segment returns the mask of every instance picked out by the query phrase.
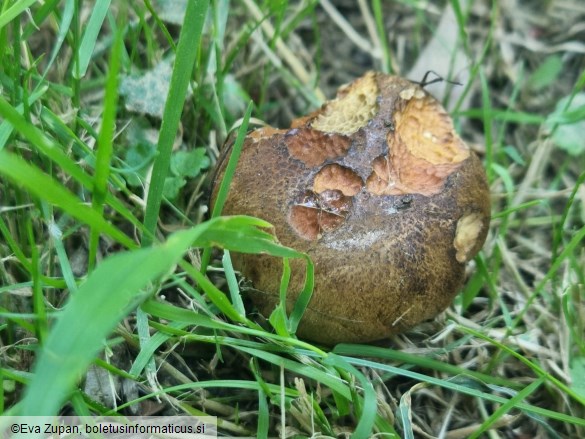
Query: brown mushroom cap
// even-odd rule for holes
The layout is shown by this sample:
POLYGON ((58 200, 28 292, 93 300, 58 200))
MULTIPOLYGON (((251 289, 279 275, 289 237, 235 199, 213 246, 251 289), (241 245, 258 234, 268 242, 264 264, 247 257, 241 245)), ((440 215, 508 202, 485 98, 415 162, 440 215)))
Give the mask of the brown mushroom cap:
MULTIPOLYGON (((310 255, 315 265, 315 290, 298 330, 300 337, 328 344, 343 342, 367 342, 389 337, 436 315, 448 306, 463 284, 465 263, 475 256, 485 241, 490 219, 489 192, 482 164, 456 134, 450 117, 438 102, 417 84, 399 77, 370 72, 338 91, 338 96, 310 115, 293 121, 291 129, 279 130, 269 127, 256 130, 247 136, 223 212, 227 215, 242 214, 256 216, 271 222, 280 242, 310 255)), ((282 263, 280 259, 262 255, 233 254, 233 264, 256 286, 252 298, 262 313, 269 315, 278 303, 282 263)), ((291 310, 304 281, 304 262, 291 260, 293 274, 290 283, 287 305, 291 310)), ((226 159, 219 164, 212 196, 214 201, 225 167, 226 159)))

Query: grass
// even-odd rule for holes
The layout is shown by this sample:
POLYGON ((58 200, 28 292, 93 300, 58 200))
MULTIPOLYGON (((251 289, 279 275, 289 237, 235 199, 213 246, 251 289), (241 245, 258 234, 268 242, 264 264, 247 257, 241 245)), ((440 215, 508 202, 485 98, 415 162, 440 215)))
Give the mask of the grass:
POLYGON ((457 23, 449 60, 434 58, 423 50, 428 41, 448 41, 439 23, 445 3, 362 1, 344 9, 331 0, 325 8, 316 1, 241 2, 190 0, 177 18, 176 2, 97 2, 8 0, 0 6, 0 387, 0 411, 5 414, 205 414, 217 416, 222 435, 269 437, 550 437, 585 437, 585 189, 584 99, 585 69, 582 23, 585 13, 578 3, 549 1, 544 15, 530 2, 520 2, 513 11, 503 2, 448 2, 457 23), (221 201, 212 213, 205 207, 210 171, 227 136, 237 138, 224 185, 228 188, 244 133, 262 120, 281 128, 334 94, 336 88, 370 68, 409 76, 408 68, 425 55, 429 67, 458 80, 457 53, 467 56, 465 84, 444 95, 461 134, 484 160, 493 198, 492 225, 484 250, 469 267, 469 281, 450 309, 436 319, 379 345, 339 345, 329 350, 293 336, 312 290, 312 265, 305 255, 279 245, 266 230, 267 222, 245 217, 221 218, 221 201), (290 258, 304 258, 308 267, 303 299, 290 316, 281 308, 266 322, 246 299, 246 284, 233 270, 229 252, 269 253, 283 259, 282 295, 286 294, 290 258), (119 390, 97 392, 88 384, 96 379, 102 388, 119 390), (171 60, 168 78, 163 66, 171 60))

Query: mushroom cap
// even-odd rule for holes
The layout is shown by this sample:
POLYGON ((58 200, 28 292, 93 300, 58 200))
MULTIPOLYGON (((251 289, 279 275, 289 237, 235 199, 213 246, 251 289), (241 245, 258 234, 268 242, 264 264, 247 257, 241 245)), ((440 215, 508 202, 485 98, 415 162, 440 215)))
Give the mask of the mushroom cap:
MULTIPOLYGON (((456 134, 450 117, 439 103, 417 84, 399 77, 370 72, 338 91, 337 98, 326 103, 316 112, 293 121, 290 129, 282 130, 268 127, 255 130, 246 137, 223 213, 227 215, 244 214, 262 218, 274 224, 274 233, 282 244, 307 253, 315 263, 315 285, 313 295, 297 331, 299 337, 330 345, 341 342, 369 342, 389 337, 435 316, 446 308, 464 283, 465 263, 477 254, 485 241, 490 219, 489 189, 481 162, 456 134)), ((281 259, 264 255, 232 254, 233 265, 255 284, 251 296, 261 313, 269 315, 278 304, 282 264, 281 259)), ((294 260, 287 299, 289 312, 302 288, 305 272, 304 261, 294 260)), ((220 160, 214 182, 213 203, 228 160, 220 160)))

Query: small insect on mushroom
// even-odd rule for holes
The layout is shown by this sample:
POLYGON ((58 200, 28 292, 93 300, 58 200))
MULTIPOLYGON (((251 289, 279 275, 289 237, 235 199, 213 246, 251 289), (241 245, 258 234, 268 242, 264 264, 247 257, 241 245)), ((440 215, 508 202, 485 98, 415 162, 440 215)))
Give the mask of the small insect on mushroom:
MULTIPOLYGON (((290 129, 263 128, 247 135, 223 210, 225 214, 244 214, 260 217, 272 223, 274 232, 282 244, 306 253, 312 258, 315 267, 313 295, 297 330, 299 337, 330 345, 341 342, 367 342, 386 338, 434 317, 448 306, 463 284, 465 277, 465 264, 479 252, 485 240, 490 221, 490 198, 484 170, 480 161, 459 137, 447 112, 423 87, 443 79, 427 81, 430 70, 419 83, 395 76, 370 72, 341 88, 336 98, 327 102, 317 111, 293 121, 290 129)), ((260 312, 268 316, 279 303, 282 260, 265 255, 248 255, 232 253, 233 265, 255 285, 250 295, 260 312)), ((305 264, 291 259, 291 272, 286 307, 291 312, 303 284, 305 264)), ((214 203, 226 164, 225 159, 217 170, 212 196, 214 203)))
POLYGON ((413 196, 409 194, 410 195, 406 195, 400 198, 398 202, 397 209, 405 209, 409 207, 413 201, 413 196))
POLYGON ((394 123, 390 120, 386 121, 385 120, 384 125, 387 129, 388 127, 388 130, 393 132, 395 129, 394 123))
POLYGON ((460 86, 463 85, 459 82, 445 79, 440 75, 434 71, 432 70, 428 70, 423 77, 422 81, 419 82, 413 81, 412 82, 419 84, 421 88, 423 88, 429 85, 444 81, 448 83, 454 85, 458 85, 460 86), (431 73, 435 75, 437 77, 427 82, 427 78, 430 73, 431 75, 431 73))

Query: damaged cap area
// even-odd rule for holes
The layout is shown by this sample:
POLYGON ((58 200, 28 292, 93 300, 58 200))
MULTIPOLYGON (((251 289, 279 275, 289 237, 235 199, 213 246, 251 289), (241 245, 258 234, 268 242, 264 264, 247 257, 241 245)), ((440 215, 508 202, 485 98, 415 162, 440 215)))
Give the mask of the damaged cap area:
POLYGON ((326 190, 319 194, 312 191, 307 191, 297 197, 294 204, 291 207, 289 217, 289 223, 299 236, 307 240, 316 240, 322 237, 323 232, 329 232, 338 228, 343 224, 349 212, 352 205, 352 197, 344 195, 340 190, 326 190))
POLYGON ((312 190, 307 190, 297 197, 290 209, 289 224, 303 239, 314 240, 321 238, 324 232, 329 232, 336 229, 342 225, 348 215, 353 204, 353 197, 363 188, 363 180, 353 171, 337 164, 330 164, 321 168, 315 177, 312 190))
POLYGON ((394 130, 387 133, 388 154, 376 158, 372 164, 372 172, 366 182, 367 191, 375 195, 399 195, 414 193, 431 196, 440 192, 447 177, 458 169, 463 161, 469 157, 470 153, 469 149, 458 137, 449 116, 437 101, 420 90, 412 88, 412 92, 407 93, 403 110, 397 109, 394 114, 394 130))
POLYGON ((327 103, 317 112, 293 122, 294 127, 285 134, 284 141, 290 155, 316 171, 311 185, 305 186, 303 194, 292 202, 290 218, 293 229, 306 239, 318 239, 324 232, 334 230, 340 226, 349 213, 354 197, 363 189, 373 196, 399 196, 417 194, 429 197, 440 193, 447 179, 470 155, 470 151, 455 132, 451 119, 441 105, 418 85, 408 82, 391 84, 396 89, 389 114, 393 123, 366 128, 377 133, 372 136, 362 136, 368 131, 364 127, 377 116, 380 90, 374 73, 369 73, 340 91, 337 98, 327 103), (326 191, 336 191, 343 195, 343 209, 332 205, 330 200, 321 199, 326 191), (374 158, 366 158, 368 150, 377 150, 385 153, 374 158), (343 164, 346 156, 351 153, 352 167, 343 164), (362 179, 353 167, 360 161, 362 179), (306 195, 311 192, 311 202, 306 202, 306 195))
POLYGON ((288 131, 284 137, 284 141, 290 155, 294 158, 301 161, 308 167, 312 167, 320 165, 326 160, 344 156, 352 144, 350 138, 343 135, 335 134, 329 134, 309 128, 295 128, 288 131))
POLYGON ((379 92, 375 72, 369 72, 369 73, 341 89, 338 93, 338 97, 324 105, 317 116, 311 123, 311 128, 329 133, 337 133, 345 135, 350 135, 356 132, 367 124, 378 112, 378 106, 377 101, 379 92))
POLYGON ((329 189, 341 191, 345 195, 352 196, 357 194, 363 186, 363 181, 354 171, 346 167, 336 164, 331 164, 325 166, 319 170, 315 177, 313 186, 314 192, 321 193, 329 189))
POLYGON ((306 166, 311 167, 323 164, 326 160, 338 158, 346 155, 351 145, 350 136, 366 125, 377 113, 378 109, 377 102, 379 90, 376 81, 376 73, 370 72, 363 77, 346 86, 338 92, 337 98, 324 104, 320 109, 311 115, 297 119, 292 124, 292 129, 286 133, 284 140, 290 154, 294 158, 303 162, 306 166))
POLYGON ((483 240, 478 239, 481 235, 484 229, 484 222, 482 216, 478 213, 471 213, 460 218, 457 224, 455 238, 453 244, 457 252, 456 257, 457 261, 461 263, 466 263, 475 256, 483 244, 483 240))

